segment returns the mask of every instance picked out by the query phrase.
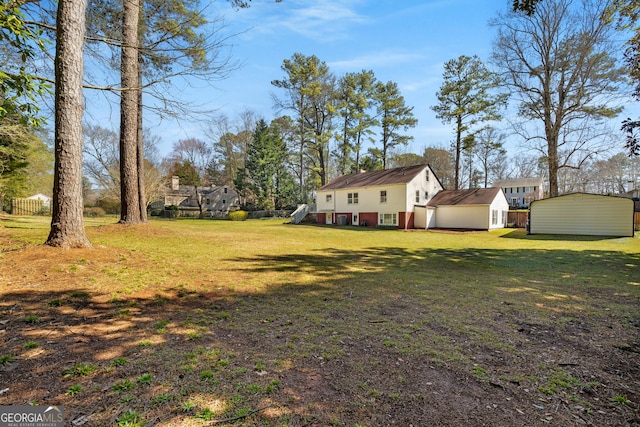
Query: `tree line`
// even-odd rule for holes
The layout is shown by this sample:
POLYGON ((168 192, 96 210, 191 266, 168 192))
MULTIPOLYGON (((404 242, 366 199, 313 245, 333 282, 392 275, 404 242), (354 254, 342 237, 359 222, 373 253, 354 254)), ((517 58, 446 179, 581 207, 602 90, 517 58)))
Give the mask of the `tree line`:
MULTIPOLYGON (((0 5, 0 48, 5 54, 0 75, 0 105, 3 177, 24 168, 24 141, 33 140, 7 130, 11 126, 21 126, 25 134, 36 136, 41 122, 38 100, 55 86, 55 133, 52 224, 48 243, 55 246, 88 246, 82 220, 82 87, 105 91, 119 99, 121 115, 118 157, 118 177, 122 209, 120 223, 146 222, 145 166, 142 93, 161 97, 170 115, 186 111, 191 106, 165 95, 177 77, 223 78, 234 66, 223 54, 226 39, 215 36, 218 29, 207 20, 202 6, 197 0, 176 2, 150 0, 126 2, 87 2, 80 0, 59 0, 56 10, 46 9, 55 3, 18 0, 0 5), (91 82, 83 70, 83 49, 110 68, 119 81, 91 82), (51 44, 56 46, 51 76, 36 74, 35 65, 42 65, 51 44)), ((490 61, 494 68, 490 73, 476 57, 461 56, 447 63, 434 112, 443 122, 453 124, 453 188, 474 184, 482 173, 486 182, 492 159, 501 158, 500 131, 486 125, 500 119, 508 94, 519 119, 508 130, 543 159, 551 195, 558 195, 563 172, 592 164, 601 151, 617 143, 606 138, 605 120, 619 115, 622 106, 616 101, 630 78, 638 88, 638 2, 619 0, 599 1, 539 0, 513 3, 513 10, 499 14, 492 23, 498 33, 490 61), (627 31, 632 37, 627 41, 623 67, 616 60, 613 30, 627 31)), ((271 83, 279 92, 273 96, 278 111, 288 113, 268 124, 257 120, 244 136, 245 151, 206 165, 212 177, 221 173, 258 205, 292 198, 302 202, 310 190, 326 183, 331 175, 391 166, 395 148, 408 142, 407 130, 417 123, 394 82, 379 82, 369 69, 337 77, 318 58, 297 53, 282 63, 283 78, 271 83), (267 160, 287 163, 288 177, 267 172, 268 180, 255 168, 267 160), (275 155, 287 147, 287 155, 275 155)), ((630 118, 623 122, 628 153, 637 154, 637 121, 630 118)), ((231 1, 237 7, 249 7, 249 2, 231 1)), ((217 153, 227 149, 218 141, 217 153)))

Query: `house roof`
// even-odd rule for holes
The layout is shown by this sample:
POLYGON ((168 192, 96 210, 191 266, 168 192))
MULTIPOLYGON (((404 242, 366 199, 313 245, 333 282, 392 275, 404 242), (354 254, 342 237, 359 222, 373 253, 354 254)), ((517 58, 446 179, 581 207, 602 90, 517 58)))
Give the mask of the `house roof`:
POLYGON ((357 173, 341 176, 334 179, 320 188, 319 191, 376 186, 394 184, 402 184, 410 182, 413 178, 426 168, 430 168, 427 164, 417 165, 390 169, 379 171, 357 173))
POLYGON ((495 187, 507 188, 510 187, 524 187, 543 186, 543 179, 540 177, 529 177, 527 178, 509 179, 495 180, 492 185, 495 187))
POLYGON ((490 205, 498 194, 503 190, 497 187, 492 187, 490 188, 469 189, 455 190, 443 190, 436 194, 427 204, 427 206, 445 206, 468 205, 490 205))

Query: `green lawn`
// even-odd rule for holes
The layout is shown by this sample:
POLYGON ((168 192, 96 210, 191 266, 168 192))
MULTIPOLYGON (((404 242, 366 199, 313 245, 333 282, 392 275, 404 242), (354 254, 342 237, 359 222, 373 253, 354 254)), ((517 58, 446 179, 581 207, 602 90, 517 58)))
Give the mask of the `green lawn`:
POLYGON ((139 227, 113 225, 114 219, 87 219, 87 231, 95 249, 63 251, 35 247, 47 238, 48 222, 44 218, 0 219, 0 268, 16 274, 0 273, 0 320, 9 319, 8 340, 0 350, 0 367, 11 367, 9 388, 22 391, 0 395, 0 404, 25 404, 30 392, 13 384, 29 382, 28 363, 41 363, 65 380, 44 394, 31 391, 32 397, 64 405, 71 417, 93 414, 95 425, 208 425, 368 425, 430 425, 473 425, 575 425, 577 419, 597 425, 622 425, 637 416, 640 402, 640 239, 557 236, 527 236, 521 229, 474 233, 446 233, 286 224, 284 220, 224 221, 198 220, 154 221, 139 227), (83 325, 93 330, 88 339, 97 351, 83 354, 83 341, 73 341, 73 332, 83 325), (95 368, 78 375, 78 362, 95 368), (29 278, 28 262, 42 276, 29 278), (36 256, 44 249, 48 262, 36 256))

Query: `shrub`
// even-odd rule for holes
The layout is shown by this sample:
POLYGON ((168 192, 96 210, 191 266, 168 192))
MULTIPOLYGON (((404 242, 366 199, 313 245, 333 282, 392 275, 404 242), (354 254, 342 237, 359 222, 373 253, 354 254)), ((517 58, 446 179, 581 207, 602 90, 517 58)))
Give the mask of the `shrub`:
POLYGON ((248 216, 247 212, 242 210, 238 210, 229 213, 229 219, 233 221, 243 221, 247 220, 248 216))
POLYGON ((180 211, 178 206, 175 205, 165 206, 163 213, 164 213, 164 217, 169 218, 175 218, 180 216, 180 211))
POLYGON ((121 204, 119 199, 108 197, 104 197, 96 200, 95 206, 101 208, 108 214, 120 214, 121 208, 121 204))
POLYGON ((106 213, 104 209, 100 207, 90 207, 84 209, 84 216, 87 217, 103 217, 107 214, 106 213))

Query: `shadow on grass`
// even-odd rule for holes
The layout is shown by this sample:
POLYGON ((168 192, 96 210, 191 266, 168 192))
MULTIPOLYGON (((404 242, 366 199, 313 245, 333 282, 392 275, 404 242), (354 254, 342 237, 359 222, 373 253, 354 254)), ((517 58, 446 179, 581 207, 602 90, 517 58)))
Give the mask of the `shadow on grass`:
MULTIPOLYGON (((113 425, 125 408, 137 408, 148 423, 170 420, 177 426, 187 421, 213 421, 206 417, 229 418, 264 407, 268 399, 288 415, 257 415, 247 422, 260 425, 260 418, 291 425, 326 424, 339 418, 346 425, 354 425, 358 420, 371 419, 382 426, 391 407, 424 426, 434 420, 463 426, 466 420, 455 410, 461 400, 491 399, 499 394, 503 402, 515 394, 524 402, 528 395, 515 390, 504 391, 510 383, 498 386, 465 380, 460 367, 451 375, 434 372, 453 370, 451 357, 474 358, 482 347, 492 345, 490 355, 496 357, 491 338, 518 343, 518 370, 538 369, 521 365, 530 356, 537 366, 549 345, 535 349, 536 334, 521 341, 517 325, 537 303, 552 307, 534 314, 546 341, 554 337, 552 316, 562 316, 567 293, 585 307, 581 311, 602 313, 605 306, 624 305, 623 315, 635 311, 640 290, 637 277, 640 255, 609 251, 463 249, 411 249, 378 246, 355 251, 325 249, 305 254, 240 256, 230 259, 238 265, 236 271, 265 279, 265 292, 210 289, 187 290, 177 287, 146 296, 123 296, 118 300, 103 301, 81 292, 4 291, 0 303, 0 329, 6 330, 0 356, 14 355, 17 359, 0 367, 1 375, 10 392, 0 397, 0 404, 25 404, 29 399, 65 405, 71 418, 99 413, 103 425, 113 425), (451 380, 455 394, 444 394, 433 406, 433 394, 420 378, 451 380), (435 361, 424 356, 431 350, 447 368, 434 369, 435 361), (78 384, 86 391, 73 398, 67 390, 78 384), (98 369, 83 375, 80 368, 90 363, 98 369), (141 377, 151 373, 150 386, 142 385, 141 377), (417 397, 429 393, 429 405, 417 397), (36 342, 40 347, 26 349, 28 342, 36 342)), ((578 345, 559 340, 552 343, 578 361, 589 353, 575 350, 578 345)), ((621 316, 615 309, 604 313, 601 318, 617 323, 621 316)), ((487 420, 486 425, 514 425, 507 417, 487 420)), ((622 371, 615 380, 639 385, 622 371)), ((605 375, 594 367, 589 375, 605 375)), ((628 327, 629 341, 636 332, 628 327)), ((525 408, 532 417, 536 409, 525 408)), ((488 410, 479 416, 491 417, 488 410)))
POLYGON ((633 277, 640 265, 640 254, 624 253, 614 251, 542 250, 528 249, 516 250, 482 249, 449 250, 445 249, 433 249, 409 250, 397 247, 371 247, 356 251, 333 249, 323 249, 311 254, 261 255, 235 258, 228 260, 243 265, 239 270, 256 273, 279 272, 306 273, 325 279, 350 277, 356 279, 369 275, 397 277, 410 281, 428 279, 430 273, 443 272, 453 279, 462 281, 476 273, 491 272, 506 278, 513 276, 534 276, 543 272, 548 279, 567 279, 567 273, 574 280, 586 280, 596 278, 610 278, 610 284, 615 285, 615 277, 623 281, 633 277))

